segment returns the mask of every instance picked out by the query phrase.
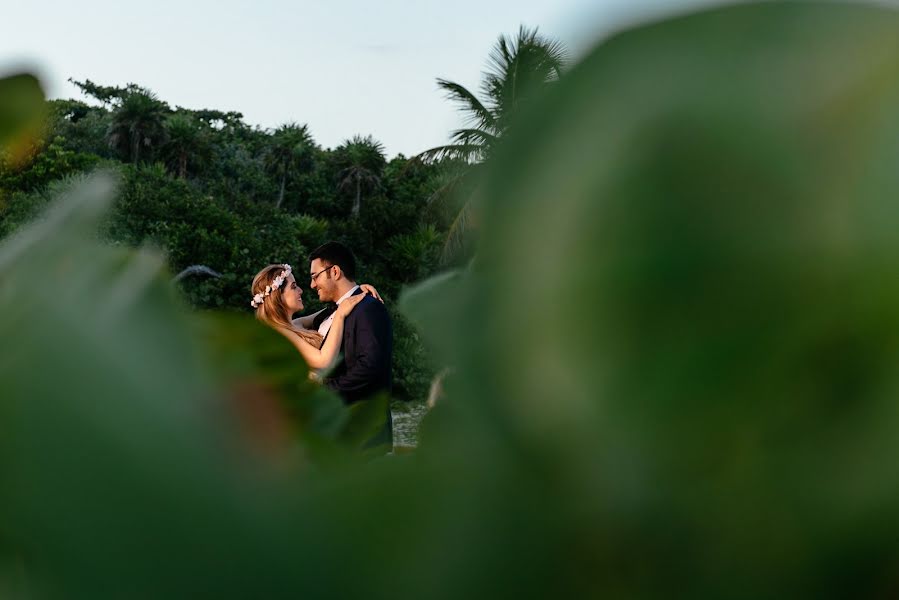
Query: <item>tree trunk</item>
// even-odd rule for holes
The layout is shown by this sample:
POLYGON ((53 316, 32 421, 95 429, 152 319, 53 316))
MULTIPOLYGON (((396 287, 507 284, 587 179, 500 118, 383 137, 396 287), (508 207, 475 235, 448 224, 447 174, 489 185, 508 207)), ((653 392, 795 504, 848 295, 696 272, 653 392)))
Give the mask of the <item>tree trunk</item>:
POLYGON ((279 196, 276 204, 276 208, 280 208, 282 204, 285 192, 286 182, 287 175, 285 170, 281 180, 279 196))
POLYGON ((187 157, 186 153, 182 152, 179 157, 179 177, 184 180, 186 177, 187 161, 187 157))
POLYGON ((361 204, 361 178, 357 176, 356 179, 356 194, 352 210, 352 218, 358 218, 360 214, 361 204))
POLYGON ((139 134, 134 134, 131 140, 132 150, 131 148, 132 163, 136 165, 139 159, 140 138, 139 134))

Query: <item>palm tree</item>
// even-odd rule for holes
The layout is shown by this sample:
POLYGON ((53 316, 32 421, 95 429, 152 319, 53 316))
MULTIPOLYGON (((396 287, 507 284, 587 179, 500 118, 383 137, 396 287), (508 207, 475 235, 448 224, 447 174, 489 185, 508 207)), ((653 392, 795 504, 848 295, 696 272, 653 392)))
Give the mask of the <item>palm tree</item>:
POLYGON ((489 157, 497 143, 524 107, 549 84, 559 79, 567 62, 567 52, 561 43, 540 35, 537 29, 529 29, 522 26, 514 39, 501 35, 489 56, 487 69, 483 74, 480 98, 459 83, 437 78, 438 86, 446 92, 447 98, 460 104, 468 126, 451 133, 451 144, 430 149, 418 155, 427 160, 437 160, 445 157, 460 158, 470 162, 481 162, 489 157))
POLYGON ((109 145, 128 157, 132 163, 138 163, 141 156, 141 149, 145 148, 150 152, 164 143, 166 138, 165 118, 169 111, 168 106, 148 90, 132 86, 122 95, 120 104, 112 114, 112 120, 107 132, 107 140, 109 145))
POLYGON ((381 177, 387 163, 384 154, 384 147, 371 136, 362 137, 358 135, 345 142, 335 150, 335 162, 338 168, 338 190, 352 190, 354 199, 351 214, 353 218, 358 218, 361 210, 361 204, 363 191, 376 189, 381 186, 381 177))
POLYGON ((211 152, 211 147, 206 124, 186 114, 179 114, 172 115, 166 122, 167 140, 162 149, 167 165, 176 172, 179 178, 186 178, 189 165, 195 171, 208 162, 211 152))
POLYGON ((313 156, 315 145, 306 125, 298 125, 294 123, 287 123, 276 129, 272 135, 271 142, 265 154, 265 161, 267 168, 280 180, 279 191, 276 207, 280 208, 283 202, 287 183, 291 176, 297 172, 308 171, 314 167, 313 156))
POLYGON ((445 259, 464 244, 463 238, 469 229, 472 218, 473 199, 476 195, 479 166, 492 155, 502 138, 526 106, 549 85, 558 80, 568 61, 567 51, 561 43, 540 35, 537 30, 522 26, 514 39, 501 34, 489 56, 488 65, 480 85, 481 98, 462 85, 445 79, 437 79, 438 86, 446 92, 447 98, 459 104, 465 119, 465 127, 451 132, 451 144, 431 148, 418 155, 418 159, 428 162, 435 162, 450 158, 447 181, 432 195, 431 202, 444 201, 462 188, 466 198, 451 226, 444 249, 445 259))

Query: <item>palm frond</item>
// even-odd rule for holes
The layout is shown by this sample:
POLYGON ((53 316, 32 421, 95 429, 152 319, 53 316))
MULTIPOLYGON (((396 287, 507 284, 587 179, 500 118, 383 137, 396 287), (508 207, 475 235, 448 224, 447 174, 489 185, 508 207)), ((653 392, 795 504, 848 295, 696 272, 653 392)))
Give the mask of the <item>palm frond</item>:
POLYGON ((436 206, 447 203, 448 199, 452 197, 456 194, 458 188, 462 186, 465 181, 470 178, 470 169, 461 169, 452 171, 447 170, 440 176, 446 178, 428 197, 424 205, 432 210, 436 206))
POLYGON ((560 43, 540 35, 537 29, 528 29, 522 25, 516 38, 512 39, 502 36, 491 53, 489 61, 489 67, 482 82, 482 94, 492 98, 501 107, 496 111, 498 132, 505 132, 524 104, 530 102, 531 97, 544 91, 546 86, 559 79, 568 61, 568 55, 564 46, 560 43))
POLYGON ((477 124, 480 128, 487 130, 493 130, 495 126, 495 116, 475 95, 462 85, 454 82, 438 78, 437 82, 439 87, 445 90, 447 98, 462 105, 463 111, 467 113, 469 122, 473 124, 477 124))
POLYGON ((468 145, 475 145, 487 149, 492 148, 498 140, 498 137, 488 132, 478 129, 460 129, 452 132, 451 137, 457 144, 468 145))
POLYGON ((368 188, 379 189, 383 188, 380 177, 363 167, 352 166, 342 170, 337 174, 340 180, 338 184, 338 189, 342 191, 349 189, 356 184, 357 181, 363 184, 368 188))
POLYGON ((427 164, 432 164, 447 159, 452 159, 461 160, 467 162, 472 162, 480 158, 482 150, 481 146, 474 144, 451 144, 428 149, 412 158, 418 159, 427 164))
POLYGON ((470 239, 471 229, 473 218, 473 197, 469 197, 463 205, 450 227, 441 253, 441 262, 444 264, 449 264, 464 250, 470 239))

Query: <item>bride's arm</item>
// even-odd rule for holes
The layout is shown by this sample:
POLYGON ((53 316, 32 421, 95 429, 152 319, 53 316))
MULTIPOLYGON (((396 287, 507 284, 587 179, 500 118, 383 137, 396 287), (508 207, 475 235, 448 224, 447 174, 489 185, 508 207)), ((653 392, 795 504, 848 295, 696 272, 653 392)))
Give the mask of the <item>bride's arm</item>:
POLYGON ((317 348, 289 329, 279 327, 277 330, 289 340, 300 353, 310 369, 321 369, 327 367, 338 351, 343 332, 344 317, 334 317, 328 337, 321 349, 317 348))
POLYGON ((342 302, 336 311, 326 340, 321 349, 315 347, 290 330, 279 328, 280 332, 288 338, 301 354, 311 369, 322 369, 330 366, 339 351, 343 336, 344 320, 357 304, 365 298, 366 294, 358 294, 342 302))
MULTIPOLYGON (((297 327, 305 329, 312 329, 315 318, 326 309, 322 309, 309 315, 306 315, 293 319, 292 323, 297 327)), ((369 284, 359 284, 362 290, 383 303, 383 300, 375 288, 369 284)))

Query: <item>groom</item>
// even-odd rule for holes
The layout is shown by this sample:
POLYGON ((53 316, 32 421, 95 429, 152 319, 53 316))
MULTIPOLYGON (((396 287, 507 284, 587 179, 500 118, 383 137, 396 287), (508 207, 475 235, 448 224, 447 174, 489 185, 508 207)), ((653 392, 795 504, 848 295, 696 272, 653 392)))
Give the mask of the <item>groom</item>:
MULTIPOLYGON (((392 381, 391 371, 393 342, 391 318, 381 302, 369 296, 362 300, 345 319, 343 337, 340 349, 342 358, 323 383, 340 395, 347 405, 368 399, 377 394, 390 392, 392 381)), ((313 325, 324 337, 328 335, 336 306, 349 297, 363 292, 356 283, 356 270, 355 259, 348 247, 333 241, 316 248, 310 255, 310 285, 318 294, 319 299, 324 302, 335 303, 316 317, 313 325)), ((392 449, 392 424, 388 405, 384 431, 370 445, 389 444, 392 449)))

